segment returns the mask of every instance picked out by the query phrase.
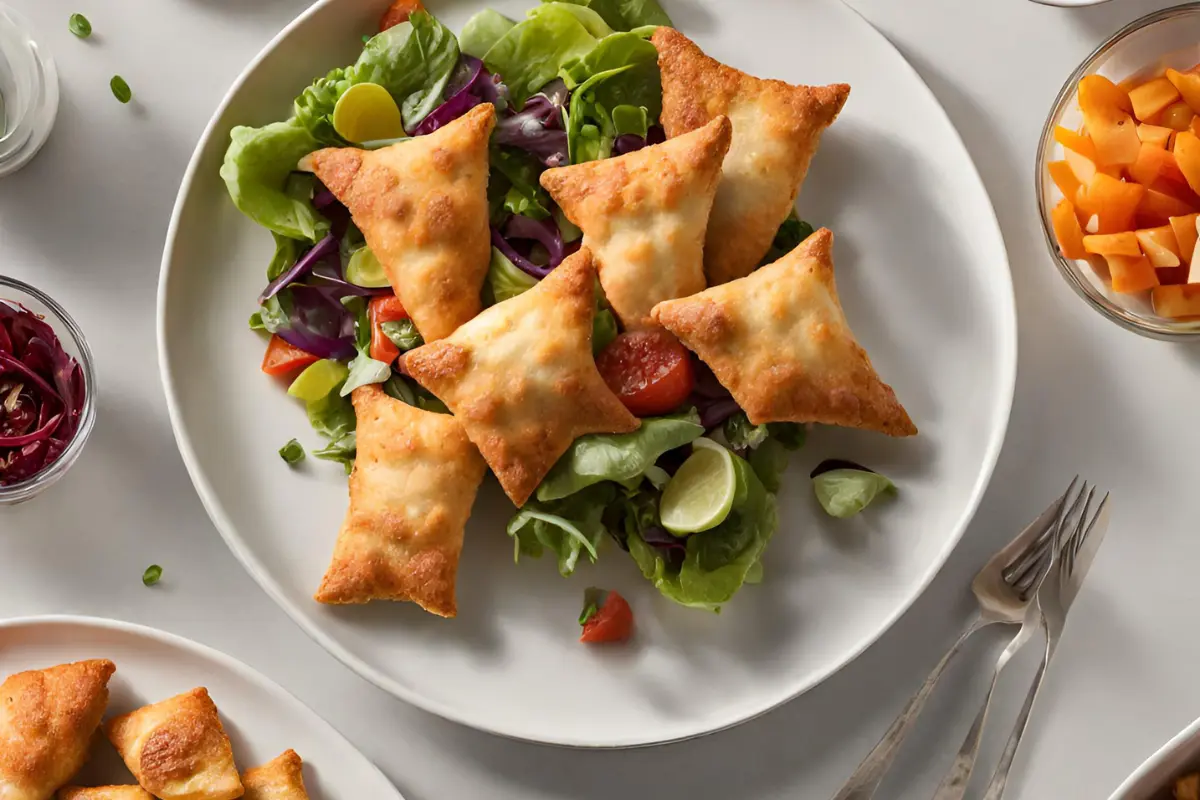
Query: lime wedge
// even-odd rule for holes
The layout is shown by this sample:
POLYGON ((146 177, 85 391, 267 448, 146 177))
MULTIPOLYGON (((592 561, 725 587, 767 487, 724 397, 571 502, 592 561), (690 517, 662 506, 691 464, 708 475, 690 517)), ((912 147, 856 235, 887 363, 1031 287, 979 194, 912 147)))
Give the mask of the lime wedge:
POLYGON ((294 379, 288 390, 288 394, 309 403, 321 400, 345 381, 348 375, 348 368, 342 363, 329 359, 322 359, 311 364, 294 379))
POLYGON ((350 142, 361 142, 382 139, 389 139, 405 136, 400 109, 388 91, 382 86, 372 83, 362 83, 351 86, 338 100, 333 111, 332 120, 335 131, 350 142))
POLYGON ((706 438, 693 441, 694 452, 682 465, 664 489, 660 505, 660 518, 663 525, 671 534, 684 535, 710 529, 720 524, 728 515, 733 505, 737 488, 737 477, 731 453, 724 447, 706 438))
POLYGON ((345 275, 347 281, 356 285, 371 288, 389 287, 389 282, 382 265, 369 248, 364 246, 353 252, 347 264, 345 275))

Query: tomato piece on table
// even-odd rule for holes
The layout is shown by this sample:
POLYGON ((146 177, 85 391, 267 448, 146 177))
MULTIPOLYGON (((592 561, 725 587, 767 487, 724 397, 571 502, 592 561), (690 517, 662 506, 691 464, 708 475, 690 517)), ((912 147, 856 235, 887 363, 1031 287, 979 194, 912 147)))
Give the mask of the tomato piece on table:
POLYGON ((626 332, 618 335, 597 357, 597 367, 605 382, 632 414, 642 417, 668 413, 683 404, 691 392, 695 382, 695 375, 689 351, 676 337, 664 330, 626 332))
POLYGON ((379 31, 383 32, 394 26, 407 21, 413 12, 425 10, 420 0, 394 0, 380 19, 379 31))
POLYGON ((382 330, 382 323, 410 319, 408 314, 397 297, 393 294, 372 297, 368 306, 368 316, 371 326, 371 338, 369 355, 373 359, 390 364, 399 356, 400 351, 382 330))
POLYGON ((294 346, 277 335, 272 335, 263 359, 261 369, 266 374, 276 376, 289 374, 306 367, 319 360, 319 357, 294 346))
POLYGON ((633 613, 628 603, 618 592, 589 589, 585 594, 585 608, 580 617, 580 623, 583 628, 580 641, 587 643, 609 643, 626 641, 631 637, 633 628, 633 613))

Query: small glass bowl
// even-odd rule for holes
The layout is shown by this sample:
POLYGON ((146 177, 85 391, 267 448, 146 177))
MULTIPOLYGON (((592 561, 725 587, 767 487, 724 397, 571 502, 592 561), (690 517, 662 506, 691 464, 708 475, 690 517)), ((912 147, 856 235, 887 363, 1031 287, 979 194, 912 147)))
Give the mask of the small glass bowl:
POLYGON ((1200 338, 1200 319, 1171 320, 1155 313, 1147 296, 1115 293, 1088 261, 1068 260, 1061 254, 1053 228, 1051 212, 1061 195, 1046 170, 1049 162, 1062 158, 1062 148, 1053 138, 1055 127, 1061 124, 1073 130, 1078 129, 1082 121, 1077 99, 1078 82, 1085 76, 1098 73, 1118 84, 1130 78, 1161 73, 1167 66, 1186 71, 1200 62, 1200 2, 1192 2, 1152 13, 1129 24, 1097 48, 1071 75, 1059 93, 1041 134, 1036 163, 1035 186, 1046 242, 1056 266, 1071 287, 1094 308, 1110 320, 1131 331, 1150 338, 1177 341, 1200 338))
POLYGON ((0 505, 11 505, 31 499, 47 489, 63 477, 79 457, 95 424, 96 410, 96 382, 91 353, 81 329, 60 305, 47 295, 35 288, 15 279, 0 275, 0 299, 17 303, 43 318, 53 328, 66 352, 77 360, 82 370, 85 384, 85 396, 78 429, 67 447, 57 459, 38 473, 19 483, 0 486, 0 505))
POLYGON ((53 60, 38 44, 31 24, 13 9, 0 1, 0 177, 15 172, 31 160, 46 142, 56 119, 59 103, 59 88, 56 68, 53 60))

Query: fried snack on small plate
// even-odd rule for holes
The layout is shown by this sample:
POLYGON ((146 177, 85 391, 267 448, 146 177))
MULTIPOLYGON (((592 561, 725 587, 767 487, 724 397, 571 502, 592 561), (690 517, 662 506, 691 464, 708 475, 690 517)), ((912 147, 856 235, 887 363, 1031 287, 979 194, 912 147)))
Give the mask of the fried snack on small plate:
POLYGON ((349 482, 350 504, 336 544, 332 562, 314 599, 327 604, 364 603, 377 599, 415 602, 427 611, 448 618, 456 615, 455 584, 465 525, 487 466, 455 417, 419 409, 387 395, 377 383, 355 389, 351 395, 357 419, 357 459, 349 482))
POLYGON ((894 436, 916 435, 917 430, 893 392, 877 375, 868 357, 852 334, 838 299, 832 263, 833 233, 822 228, 778 261, 737 280, 687 298, 659 303, 653 316, 702 359, 743 408, 752 424, 788 421, 818 423, 873 430, 894 436))
POLYGON ((302 774, 302 760, 294 751, 289 749, 273 760, 259 767, 248 770, 242 777, 245 793, 242 800, 308 800, 302 774))
POLYGON ((481 310, 480 293, 491 257, 487 191, 489 163, 488 142, 495 120, 495 106, 486 102, 435 132, 373 151, 350 148, 328 148, 313 153, 309 159, 316 175, 350 211, 353 219, 384 270, 393 289, 426 341, 442 339, 481 310))
POLYGON ((163 800, 233 800, 242 796, 243 789, 234 761, 230 742, 222 726, 217 709, 206 689, 202 687, 109 720, 103 730, 143 789, 163 800))
POLYGON ((113 662, 101 659, 84 661, 14 674, 0 684, 0 797, 4 800, 47 800, 83 766, 108 702, 108 683, 115 670, 113 662))
POLYGON ((725 160, 707 231, 704 262, 709 284, 716 285, 748 275, 767 253, 778 228, 792 210, 823 131, 833 123, 848 98, 850 87, 844 83, 821 87, 791 85, 781 81, 760 79, 724 65, 704 54, 699 47, 673 28, 659 27, 651 39, 658 50, 663 89, 663 126, 671 139, 704 126, 720 115, 728 116, 733 126, 732 142, 725 160))
POLYGON ((139 786, 105 786, 101 787, 67 787, 60 790, 57 796, 57 800, 154 800, 153 796, 139 786))
POLYGON ((577 437, 589 433, 623 433, 638 429, 639 423, 607 386, 596 369, 591 342, 595 302, 594 293, 595 271, 590 250, 583 248, 563 262, 534 288, 489 308, 445 339, 425 345, 402 355, 405 370, 451 409, 513 502, 522 507, 548 471, 577 437))
POLYGON ((703 127, 665 142, 618 157, 548 170, 541 175, 541 182, 569 219, 583 231, 583 245, 593 252, 604 293, 626 329, 640 329, 655 326, 649 313, 658 302, 694 294, 706 288, 703 258, 704 236, 731 134, 729 119, 719 116, 703 127))

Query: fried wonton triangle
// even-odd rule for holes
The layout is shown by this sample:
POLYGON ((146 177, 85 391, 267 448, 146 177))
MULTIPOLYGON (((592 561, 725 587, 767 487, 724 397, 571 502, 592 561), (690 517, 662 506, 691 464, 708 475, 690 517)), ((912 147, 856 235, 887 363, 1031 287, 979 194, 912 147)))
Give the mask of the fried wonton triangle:
POLYGON ((108 699, 107 683, 115 671, 114 663, 106 660, 90 660, 14 674, 0 684, 0 797, 4 800, 47 800, 81 768, 87 759, 89 747, 100 724, 108 699))
POLYGON ((590 251, 583 248, 556 268, 534 288, 487 309, 448 338, 411 350, 402 358, 407 372, 449 406, 516 506, 523 505, 552 466, 577 437, 588 433, 621 433, 635 430, 640 424, 609 389, 596 369, 591 346, 595 272, 590 251))
POLYGON ((313 172, 350 211, 353 219, 386 272, 392 288, 427 342, 444 337, 480 311, 480 291, 488 269, 490 250, 487 191, 489 163, 488 140, 496 119, 494 105, 486 102, 435 132, 373 151, 350 148, 328 148, 311 154, 313 172))
POLYGON ((106 734, 142 788, 161 800, 233 800, 242 796, 243 789, 233 758, 231 745, 219 718, 217 709, 205 688, 196 688, 191 691, 112 719, 104 725, 106 734))
POLYGON ((658 50, 663 87, 663 124, 668 136, 673 138, 705 125, 721 114, 730 118, 734 131, 707 231, 704 262, 710 286, 749 275, 768 251, 777 229, 792 210, 823 130, 832 124, 848 98, 850 87, 844 84, 817 87, 792 85, 776 80, 759 79, 722 64, 704 54, 699 47, 673 28, 659 27, 651 39, 658 50))
POLYGON ((288 750, 275 759, 262 766, 247 771, 242 778, 245 789, 243 800, 308 800, 302 774, 302 759, 292 750, 288 750))
POLYGON ((600 281, 610 304, 627 329, 652 327, 650 311, 660 301, 687 296, 703 290, 706 285, 703 262, 704 235, 731 133, 730 121, 721 115, 703 127, 660 144, 611 159, 548 170, 541 175, 541 182, 571 221, 584 231, 583 244, 594 253, 600 281))
POLYGON ((57 796, 57 800, 154 800, 153 796, 139 786, 105 786, 101 787, 68 787, 60 790, 57 796))
POLYGON ((314 599, 327 604, 367 603, 372 600, 412 601, 431 613, 446 617, 456 616, 455 584, 465 525, 487 466, 455 417, 419 409, 387 395, 376 383, 355 389, 352 395, 357 421, 357 456, 350 482, 350 505, 341 529, 331 564, 314 599))
POLYGON ((878 431, 893 436, 915 435, 917 430, 891 388, 880 379, 847 324, 835 287, 832 258, 833 233, 822 228, 783 258, 743 278, 707 290, 692 297, 660 303, 654 310, 654 317, 702 359, 743 408, 752 424, 783 421, 812 422, 878 431))

